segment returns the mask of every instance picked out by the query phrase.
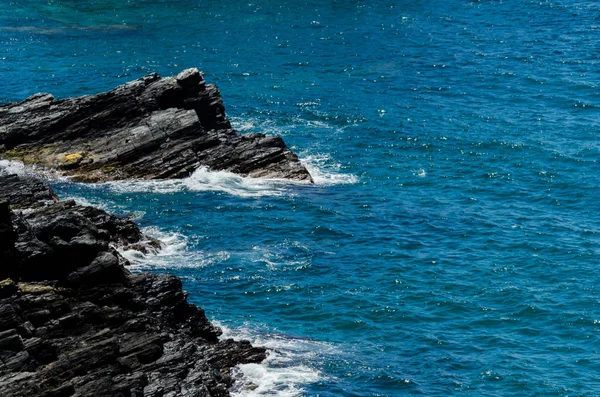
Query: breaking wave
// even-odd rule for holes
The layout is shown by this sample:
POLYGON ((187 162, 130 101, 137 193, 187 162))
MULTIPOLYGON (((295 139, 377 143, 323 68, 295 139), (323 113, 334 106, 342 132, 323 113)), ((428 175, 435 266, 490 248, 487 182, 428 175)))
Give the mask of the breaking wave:
POLYGON ((334 349, 331 345, 317 341, 278 334, 260 332, 249 327, 230 328, 214 320, 212 321, 224 331, 221 339, 249 340, 254 346, 262 346, 268 348, 268 358, 261 364, 244 364, 236 366, 233 370, 234 384, 230 391, 233 397, 252 397, 269 396, 292 397, 301 396, 305 390, 305 386, 323 380, 324 376, 321 372, 312 367, 310 363, 323 354, 335 354, 334 349))

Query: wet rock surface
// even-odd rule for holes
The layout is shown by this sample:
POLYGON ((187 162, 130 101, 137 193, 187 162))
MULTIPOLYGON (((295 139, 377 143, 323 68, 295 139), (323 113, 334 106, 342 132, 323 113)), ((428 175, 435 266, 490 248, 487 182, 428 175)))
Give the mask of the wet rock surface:
MULTIPOLYGON (((24 186, 37 186, 34 190, 44 205, 35 202, 24 211, 24 203, 32 201, 30 193, 22 197, 0 193, 0 370, 0 391, 7 396, 152 396, 227 396, 231 384, 230 369, 237 364, 263 361, 265 349, 252 347, 248 342, 219 341, 220 329, 210 323, 201 309, 187 302, 180 280, 174 276, 161 274, 131 274, 126 268, 127 262, 113 247, 119 228, 105 225, 113 219, 106 213, 91 216, 74 203, 47 199, 55 196, 47 185, 24 178, 24 186), (39 194, 47 188, 47 194, 39 194)), ((1 187, 7 181, 14 186, 23 178, 12 176, 0 182, 1 187)))
POLYGON ((281 137, 258 134, 237 134, 226 118, 221 96, 216 86, 206 83, 203 74, 196 69, 188 69, 176 76, 163 78, 152 74, 100 94, 58 100, 49 94, 36 94, 21 102, 0 106, 0 157, 57 169, 81 181, 102 181, 132 178, 157 179, 186 177, 201 166, 214 170, 225 170, 252 177, 281 178, 311 182, 312 178, 293 152, 288 149, 281 137))

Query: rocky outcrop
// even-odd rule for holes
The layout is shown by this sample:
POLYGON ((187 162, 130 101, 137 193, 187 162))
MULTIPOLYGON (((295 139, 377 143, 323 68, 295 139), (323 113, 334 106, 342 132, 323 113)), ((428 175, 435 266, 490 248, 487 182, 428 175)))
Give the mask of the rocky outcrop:
POLYGON ((4 174, 0 173, 0 201, 10 202, 12 209, 30 209, 43 207, 58 201, 58 197, 49 185, 37 179, 20 177, 16 175, 4 174))
MULTIPOLYGON (((0 195, 0 387, 3 395, 15 397, 26 396, 143 396, 154 397, 177 396, 227 396, 231 384, 230 369, 237 364, 262 361, 265 357, 264 349, 252 347, 248 342, 219 341, 220 330, 209 322, 201 309, 187 302, 180 280, 173 276, 161 274, 132 274, 124 267, 127 263, 113 247, 114 242, 130 235, 130 231, 111 224, 115 220, 101 211, 88 213, 73 203, 58 201, 45 184, 25 179, 22 198, 15 194, 9 197, 20 210, 11 210, 5 194, 0 195), (24 211, 24 201, 33 204, 24 211), (32 198, 38 197, 42 204, 32 198)), ((21 178, 12 176, 0 181, 0 186, 17 186, 21 178)))
MULTIPOLYGON (((77 218, 95 226, 102 235, 107 237, 111 244, 124 250, 133 249, 146 253, 156 252, 162 248, 161 242, 142 233, 138 227, 132 220, 115 216, 95 207, 78 205, 72 200, 59 201, 58 197, 48 184, 32 177, 3 174, 0 174, 0 202, 9 202, 12 209, 24 211, 18 216, 34 226, 38 224, 44 227, 54 219, 60 219, 64 217, 77 218)), ((72 227, 81 229, 82 224, 77 224, 72 227)))
POLYGON ((21 102, 0 106, 0 157, 56 168, 81 181, 101 181, 131 178, 156 179, 186 177, 199 167, 205 166, 213 170, 226 170, 253 177, 282 178, 312 182, 311 176, 295 154, 287 148, 281 137, 258 134, 237 134, 232 128, 225 115, 222 99, 216 86, 206 83, 202 74, 196 69, 188 69, 173 77, 162 78, 152 74, 100 94, 58 100, 49 94, 37 94, 21 102))

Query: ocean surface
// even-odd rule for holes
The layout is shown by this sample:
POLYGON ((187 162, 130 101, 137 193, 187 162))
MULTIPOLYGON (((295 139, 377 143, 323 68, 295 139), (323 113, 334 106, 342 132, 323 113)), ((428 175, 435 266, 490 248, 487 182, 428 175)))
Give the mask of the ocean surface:
MULTIPOLYGON (((315 185, 256 180, 202 169, 181 181, 136 181, 83 185, 48 176, 59 195, 135 218, 148 234, 161 238, 169 245, 160 255, 146 257, 127 252, 135 270, 174 273, 182 278, 190 300, 204 308, 209 318, 224 327, 225 337, 244 338, 273 349, 266 364, 237 367, 233 396, 599 396, 600 386, 600 2, 563 0, 452 0, 216 1, 136 0, 4 0, 0 2, 0 103, 20 100, 37 92, 52 92, 57 98, 99 92, 152 72, 166 76, 197 66, 222 92, 228 116, 238 131, 281 134, 314 175, 315 185)), ((22 173, 19 164, 3 162, 3 166, 22 173)))

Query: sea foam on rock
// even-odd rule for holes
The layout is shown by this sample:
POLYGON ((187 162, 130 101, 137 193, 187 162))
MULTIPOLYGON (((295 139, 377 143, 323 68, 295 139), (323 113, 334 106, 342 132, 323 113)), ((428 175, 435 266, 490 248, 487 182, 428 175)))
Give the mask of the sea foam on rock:
POLYGON ((36 94, 21 102, 0 106, 0 157, 57 169, 82 181, 103 181, 135 178, 146 179, 183 178, 202 166, 214 170, 225 170, 252 177, 279 178, 312 182, 311 175, 300 162, 296 154, 289 150, 280 136, 266 136, 260 133, 239 134, 234 131, 226 117, 221 96, 216 86, 206 83, 202 73, 195 68, 185 70, 176 76, 162 78, 154 73, 100 94, 56 100, 51 94, 36 94))
POLYGON ((260 362, 265 359, 265 349, 252 347, 249 342, 218 339, 222 331, 208 321, 202 309, 188 303, 180 281, 177 277, 163 274, 131 273, 123 266, 128 263, 113 247, 113 243, 134 238, 137 227, 96 209, 89 210, 69 201, 61 202, 47 185, 28 177, 2 176, 0 182, 0 387, 3 395, 15 397, 36 396, 144 396, 153 397, 174 396, 203 397, 227 396, 232 382, 230 372, 235 365, 260 362))

